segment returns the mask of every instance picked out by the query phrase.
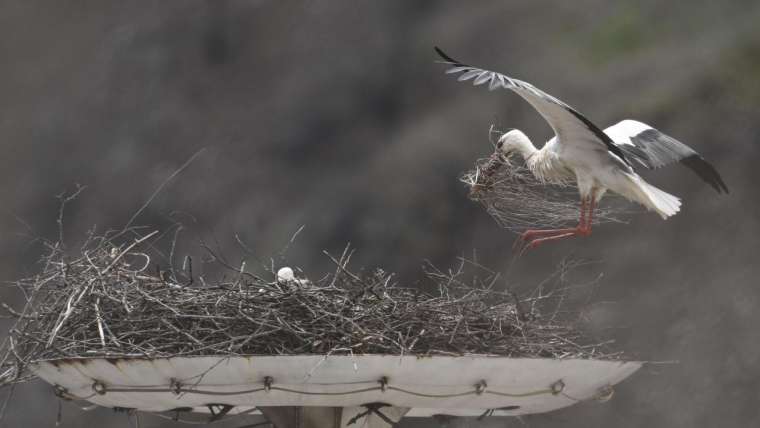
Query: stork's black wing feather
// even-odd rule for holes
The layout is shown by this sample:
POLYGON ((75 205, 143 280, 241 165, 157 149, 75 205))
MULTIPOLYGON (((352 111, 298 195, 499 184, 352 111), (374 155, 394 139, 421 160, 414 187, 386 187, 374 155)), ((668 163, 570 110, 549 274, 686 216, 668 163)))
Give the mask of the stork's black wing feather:
POLYGON ((454 65, 461 66, 465 66, 465 64, 463 64, 457 61, 450 57, 439 48, 439 47, 435 46, 434 48, 438 55, 442 57, 447 63, 454 65))
POLYGON ((715 189, 719 193, 730 192, 717 170, 698 153, 688 146, 648 125, 634 120, 625 120, 604 130, 612 139, 626 154, 628 158, 649 169, 656 169, 672 163, 679 162, 696 173, 701 178, 715 189))
POLYGON ((500 87, 514 91, 532 105, 544 118, 554 130, 562 144, 603 144, 608 151, 630 167, 631 165, 624 152, 609 136, 579 112, 564 102, 526 82, 495 72, 468 65, 452 58, 436 46, 435 51, 444 59, 445 63, 452 67, 445 72, 449 74, 461 74, 457 80, 462 81, 473 79, 473 85, 480 85, 486 83, 491 91, 500 87))

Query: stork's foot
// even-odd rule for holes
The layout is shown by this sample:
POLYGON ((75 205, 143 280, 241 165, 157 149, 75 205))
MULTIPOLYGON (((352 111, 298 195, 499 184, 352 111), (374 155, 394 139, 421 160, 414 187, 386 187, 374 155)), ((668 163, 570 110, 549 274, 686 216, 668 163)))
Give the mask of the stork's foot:
POLYGON ((578 232, 581 228, 578 227, 574 228, 551 229, 539 230, 527 230, 520 235, 520 240, 524 242, 529 242, 537 238, 559 235, 570 233, 574 233, 578 232))
POLYGON ((590 227, 579 226, 574 228, 540 230, 527 230, 521 234, 515 245, 522 243, 522 252, 523 252, 529 249, 533 249, 544 243, 558 240, 575 236, 588 236, 592 233, 590 227))

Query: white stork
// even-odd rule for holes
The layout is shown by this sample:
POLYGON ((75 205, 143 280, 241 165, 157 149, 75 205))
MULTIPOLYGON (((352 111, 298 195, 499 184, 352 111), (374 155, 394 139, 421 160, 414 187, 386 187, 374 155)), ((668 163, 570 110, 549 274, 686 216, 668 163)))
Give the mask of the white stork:
POLYGON ((677 213, 681 204, 680 199, 647 183, 633 169, 634 163, 652 170, 678 161, 691 169, 719 193, 728 193, 727 187, 714 167, 688 146, 643 123, 632 120, 624 120, 602 131, 589 120, 569 105, 528 83, 494 72, 467 65, 453 59, 436 47, 436 51, 451 67, 445 73, 459 74, 458 81, 472 80, 475 86, 488 83, 489 90, 501 88, 512 90, 528 102, 549 124, 556 135, 538 150, 525 134, 515 128, 499 137, 497 146, 505 156, 516 153, 522 156, 531 172, 541 181, 548 182, 571 179, 576 179, 581 201, 579 225, 574 228, 543 230, 527 230, 520 236, 529 249, 545 242, 573 236, 587 236, 591 234, 594 208, 606 191, 610 190, 661 215, 664 219, 677 213))

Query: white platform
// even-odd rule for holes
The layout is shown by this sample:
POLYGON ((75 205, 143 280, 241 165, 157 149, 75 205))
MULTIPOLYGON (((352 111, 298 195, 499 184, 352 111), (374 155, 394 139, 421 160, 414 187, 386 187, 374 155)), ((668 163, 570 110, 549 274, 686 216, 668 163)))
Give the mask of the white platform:
POLYGON ((496 415, 517 415, 547 412, 600 396, 641 367, 641 362, 572 359, 564 360, 470 356, 458 357, 436 356, 432 357, 364 355, 358 356, 301 356, 182 357, 163 359, 72 359, 48 361, 35 364, 32 369, 38 376, 54 386, 66 397, 83 399, 102 406, 128 408, 152 412, 183 408, 208 411, 208 404, 222 404, 235 407, 231 414, 257 407, 294 406, 352 407, 375 402, 411 409, 405 416, 429 416, 436 414, 478 416, 488 409, 498 409, 496 415))

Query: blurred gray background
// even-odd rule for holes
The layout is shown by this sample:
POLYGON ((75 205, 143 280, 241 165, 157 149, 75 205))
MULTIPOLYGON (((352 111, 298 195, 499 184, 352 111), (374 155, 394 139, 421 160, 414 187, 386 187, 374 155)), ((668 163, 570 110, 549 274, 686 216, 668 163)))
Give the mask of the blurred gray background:
MULTIPOLYGON (((553 413, 514 420, 489 420, 479 426, 583 427, 594 426, 641 427, 760 426, 759 246, 760 34, 760 5, 757 1, 611 2, 596 0, 516 2, 412 1, 59 1, 0 1, 0 279, 11 280, 35 271, 40 247, 28 244, 32 235, 56 238, 57 194, 81 184, 89 186, 65 213, 65 235, 73 247, 94 224, 100 230, 123 225, 164 179, 203 146, 207 150, 157 197, 137 223, 163 225, 177 219, 204 236, 217 236, 225 249, 238 233, 264 261, 278 253, 301 225, 305 225, 287 258, 317 278, 329 266, 321 251, 339 252, 349 240, 357 250, 354 266, 383 266, 411 285, 419 279, 423 258, 444 266, 477 249, 481 263, 506 271, 515 235, 498 228, 480 206, 468 200, 458 175, 491 150, 486 134, 490 123, 521 128, 539 144, 552 134, 540 117, 515 94, 471 88, 443 75, 432 48, 438 44, 456 58, 527 80, 576 107, 602 128, 628 117, 646 121, 697 149, 721 171, 732 193, 721 197, 682 166, 644 174, 654 184, 685 199, 681 214, 665 222, 653 214, 635 215, 627 225, 602 225, 590 238, 547 245, 520 259, 508 272, 512 286, 531 288, 568 255, 600 261, 583 273, 588 277, 603 274, 588 325, 611 338, 633 358, 680 363, 648 366, 619 386, 611 402, 582 404, 553 413)), ((54 426, 57 404, 48 386, 41 382, 17 388, 2 427, 54 426)), ((83 413, 65 402, 62 427, 129 426, 126 416, 104 409, 83 413)), ((174 424, 144 417, 143 427, 168 427, 174 424)), ((432 421, 408 419, 401 426, 433 426, 432 421)))

